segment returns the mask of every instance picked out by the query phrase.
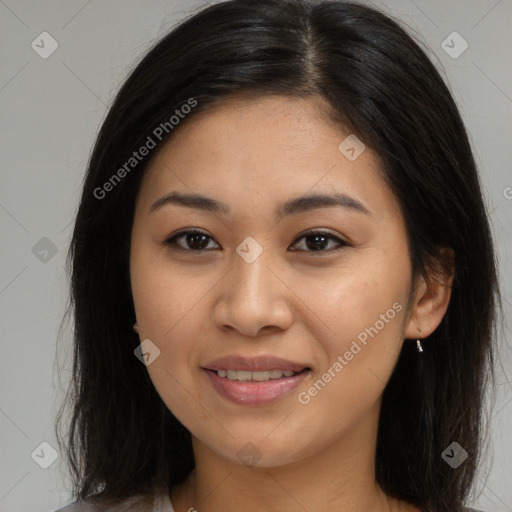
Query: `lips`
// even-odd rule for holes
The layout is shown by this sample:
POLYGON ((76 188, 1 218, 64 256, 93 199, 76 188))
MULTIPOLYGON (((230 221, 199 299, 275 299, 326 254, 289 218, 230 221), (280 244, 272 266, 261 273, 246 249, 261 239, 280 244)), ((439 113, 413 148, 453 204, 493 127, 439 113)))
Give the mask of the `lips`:
POLYGON ((249 358, 235 355, 221 358, 208 363, 203 369, 213 387, 223 398, 240 405, 264 405, 289 395, 312 371, 306 364, 291 361, 271 356, 262 356, 255 358, 249 358))

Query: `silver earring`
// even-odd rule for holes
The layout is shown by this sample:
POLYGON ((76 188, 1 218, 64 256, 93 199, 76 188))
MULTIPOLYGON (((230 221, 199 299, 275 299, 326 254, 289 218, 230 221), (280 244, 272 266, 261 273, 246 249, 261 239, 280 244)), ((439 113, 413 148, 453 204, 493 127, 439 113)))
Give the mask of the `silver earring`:
POLYGON ((133 326, 134 331, 137 332, 138 326, 138 324, 136 323, 134 323, 133 326))
POLYGON ((421 343, 419 339, 416 340, 417 350, 419 352, 423 352, 423 349, 421 343))

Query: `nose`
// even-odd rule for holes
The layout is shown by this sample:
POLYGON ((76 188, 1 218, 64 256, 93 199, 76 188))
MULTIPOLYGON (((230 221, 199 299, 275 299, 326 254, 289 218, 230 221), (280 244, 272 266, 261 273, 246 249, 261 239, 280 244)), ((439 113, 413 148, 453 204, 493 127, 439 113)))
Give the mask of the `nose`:
POLYGON ((227 274, 218 285, 219 297, 215 305, 213 313, 213 320, 215 325, 222 330, 233 330, 245 336, 256 337, 266 333, 277 332, 288 329, 293 321, 293 313, 290 302, 292 293, 281 276, 277 265, 272 263, 272 257, 264 252, 254 261, 249 263, 239 256, 235 255, 233 268, 227 274))

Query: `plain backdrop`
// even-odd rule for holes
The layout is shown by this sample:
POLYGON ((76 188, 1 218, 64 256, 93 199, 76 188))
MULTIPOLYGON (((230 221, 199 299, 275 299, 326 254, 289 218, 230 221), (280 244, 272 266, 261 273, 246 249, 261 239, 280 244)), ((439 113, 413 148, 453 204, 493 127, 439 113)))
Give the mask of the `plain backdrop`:
MULTIPOLYGON (((0 361, 0 512, 50 512, 70 501, 63 454, 59 454, 54 432, 55 415, 70 377, 70 328, 58 343, 58 333, 69 291, 64 265, 84 173, 91 148, 107 108, 130 69, 156 40, 183 18, 207 3, 203 1, 153 0, 47 0, 0 0, 0 141, 0 218, 1 240, 0 299, 2 354, 0 361)), ((388 0, 369 2, 395 17, 429 49, 429 54, 449 84, 470 133, 491 218, 499 259, 506 318, 510 318, 512 226, 512 139, 512 0, 388 0), (466 40, 468 47, 460 56, 446 45, 462 50, 466 40)), ((505 324, 499 341, 501 348, 498 372, 498 392, 490 412, 492 444, 489 459, 474 493, 474 507, 489 512, 512 512, 512 414, 510 326, 505 324)))

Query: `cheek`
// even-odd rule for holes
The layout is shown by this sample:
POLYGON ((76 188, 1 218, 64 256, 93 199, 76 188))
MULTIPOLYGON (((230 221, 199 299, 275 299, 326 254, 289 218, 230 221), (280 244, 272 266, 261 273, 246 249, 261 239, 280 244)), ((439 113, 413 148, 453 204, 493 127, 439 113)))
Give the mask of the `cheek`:
POLYGON ((348 307, 342 308, 342 312, 337 314, 333 328, 339 335, 323 339, 324 358, 321 366, 312 379, 299 390, 296 398, 299 405, 299 414, 304 420, 302 424, 304 438, 316 438, 321 431, 325 445, 340 437, 340 433, 357 431, 369 414, 378 415, 378 404, 396 363, 401 348, 405 311, 404 303, 398 301, 392 302, 390 298, 379 301, 370 293, 371 301, 364 301, 361 297, 356 300, 348 293, 339 298, 351 299, 348 307))
POLYGON ((298 400, 314 418, 326 418, 322 411, 329 410, 335 412, 348 424, 358 420, 379 398, 392 373, 401 349, 406 320, 406 310, 410 281, 410 268, 408 260, 397 249, 396 253, 385 254, 384 251, 370 250, 358 253, 358 259, 338 268, 331 276, 328 287, 323 279, 308 283, 309 305, 317 314, 317 318, 312 320, 308 328, 315 331, 323 352, 318 370, 313 380, 300 390, 298 400))
POLYGON ((193 379, 190 373, 194 344, 189 340, 197 340, 200 329, 199 322, 201 303, 200 298, 204 293, 205 285, 198 279, 189 279, 177 266, 172 266, 160 256, 141 253, 133 253, 131 271, 133 299, 139 325, 141 341, 148 339, 159 349, 158 357, 146 368, 156 389, 168 407, 173 409, 180 403, 187 403, 187 398, 182 392, 191 389, 193 379))
POLYGON ((198 284, 193 285, 189 280, 174 274, 154 272, 139 285, 136 306, 138 319, 143 328, 140 339, 150 339, 160 351, 159 355, 147 368, 151 380, 157 392, 170 411, 188 428, 197 429, 197 424, 212 423, 202 406, 201 389, 198 385, 197 348, 201 333, 200 318, 205 314, 200 312, 201 306, 200 295, 204 293, 204 288, 198 284))
POLYGON ((202 309, 200 298, 204 291, 204 286, 192 283, 188 280, 184 283, 183 278, 156 273, 150 278, 145 280, 138 289, 136 303, 137 318, 141 327, 141 338, 150 339, 160 350, 159 360, 155 361, 155 368, 147 367, 151 374, 152 370, 162 366, 175 378, 181 381, 188 380, 187 374, 190 370, 201 332, 201 319, 205 313, 202 309))
POLYGON ((156 340, 165 346, 171 339, 182 338, 175 333, 194 326, 199 316, 198 312, 201 307, 201 298, 204 297, 210 287, 196 267, 187 268, 172 261, 165 249, 149 248, 133 254, 131 262, 131 273, 133 298, 138 321, 144 330, 143 335, 156 340))
POLYGON ((296 280, 297 292, 304 304, 302 319, 307 318, 309 322, 308 328, 315 331, 326 352, 331 358, 350 349, 353 340, 359 340, 362 344, 374 338, 380 342, 374 349, 386 351, 401 344, 401 336, 405 323, 404 312, 408 297, 410 282, 410 268, 408 260, 398 251, 386 255, 384 250, 366 249, 353 254, 340 265, 335 268, 326 268, 319 272, 296 280), (307 314, 307 310, 311 310, 314 314, 307 314))

